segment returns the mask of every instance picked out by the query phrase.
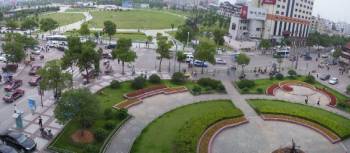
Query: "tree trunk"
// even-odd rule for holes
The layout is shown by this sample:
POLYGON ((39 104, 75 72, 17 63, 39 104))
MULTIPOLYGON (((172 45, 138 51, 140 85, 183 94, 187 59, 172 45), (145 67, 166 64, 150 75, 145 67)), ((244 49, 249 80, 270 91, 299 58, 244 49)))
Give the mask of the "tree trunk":
POLYGON ((122 61, 122 75, 124 75, 125 74, 124 69, 124 64, 125 66, 124 61, 122 61))
POLYGON ((202 65, 201 72, 201 74, 204 74, 204 65, 202 65))
POLYGON ((86 78, 86 82, 89 83, 89 75, 90 75, 88 71, 88 68, 85 69, 87 75, 86 78))
POLYGON ((179 71, 180 73, 181 71, 181 62, 179 62, 179 67, 178 65, 179 71))
POLYGON ((73 76, 74 74, 73 64, 71 67, 71 76, 72 74, 71 81, 71 88, 73 88, 74 84, 73 76))
POLYGON ((159 70, 157 71, 161 72, 161 68, 162 60, 164 58, 160 58, 159 66, 159 70))
POLYGON ((109 36, 109 46, 111 44, 111 40, 112 38, 111 37, 113 36, 109 36))
POLYGON ((242 74, 244 74, 244 65, 242 65, 242 74))

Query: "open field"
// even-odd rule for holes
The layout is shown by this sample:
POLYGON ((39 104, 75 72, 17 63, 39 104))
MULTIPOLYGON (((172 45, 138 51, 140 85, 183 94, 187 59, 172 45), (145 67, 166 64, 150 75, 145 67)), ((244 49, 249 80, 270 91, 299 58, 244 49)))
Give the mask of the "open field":
POLYGON ((184 23, 185 19, 183 16, 163 11, 151 10, 133 10, 129 11, 101 11, 91 12, 93 18, 89 23, 91 27, 98 28, 103 28, 103 23, 108 20, 109 20, 117 24, 117 28, 120 29, 170 29, 172 23, 176 27, 184 23))
POLYGON ((40 14, 39 19, 50 18, 51 18, 58 22, 60 26, 62 26, 74 23, 79 21, 85 18, 86 17, 82 14, 76 13, 52 13, 50 14, 41 15, 40 14))

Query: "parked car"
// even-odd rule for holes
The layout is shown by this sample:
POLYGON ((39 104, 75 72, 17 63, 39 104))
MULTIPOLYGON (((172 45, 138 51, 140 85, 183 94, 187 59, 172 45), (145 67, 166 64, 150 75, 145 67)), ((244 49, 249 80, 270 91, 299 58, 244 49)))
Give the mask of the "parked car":
POLYGON ((324 58, 328 58, 329 57, 328 54, 322 54, 321 57, 324 58))
POLYGON ((111 44, 104 47, 107 49, 115 49, 117 45, 115 44, 111 44))
POLYGON ((36 50, 32 50, 31 53, 32 54, 36 55, 40 55, 41 51, 40 49, 36 50))
POLYGON ((29 81, 29 85, 32 86, 38 86, 40 81, 42 78, 41 76, 35 76, 29 81))
POLYGON ((29 75, 36 75, 39 69, 41 69, 41 66, 32 66, 31 70, 29 71, 29 75))
POLYGON ((37 145, 33 139, 24 134, 20 132, 14 131, 9 131, 4 134, 0 135, 0 139, 6 143, 6 144, 15 148, 19 150, 21 150, 21 152, 34 152, 36 149, 37 145))
POLYGON ((91 70, 87 73, 89 74, 82 73, 83 78, 86 79, 88 77, 90 79, 92 79, 96 77, 97 75, 96 71, 92 70, 91 70))
POLYGON ((193 65, 197 67, 208 67, 208 64, 205 62, 199 60, 195 60, 194 62, 193 60, 193 65))
POLYGON ((329 80, 331 76, 329 75, 323 75, 319 78, 324 81, 325 81, 329 80))
POLYGON ((216 64, 226 65, 228 63, 226 61, 220 58, 216 58, 216 64))
POLYGON ((0 153, 18 153, 13 147, 3 144, 0 144, 0 153))
POLYGON ((11 103, 22 97, 24 95, 25 91, 21 89, 16 89, 15 91, 11 93, 7 93, 3 98, 3 100, 7 103, 11 103))
POLYGON ((334 77, 332 78, 327 82, 332 85, 338 84, 339 80, 338 82, 338 78, 334 77))
POLYGON ((3 55, 0 55, 0 61, 6 63, 7 61, 6 55, 5 54, 1 54, 3 55))
POLYGON ((20 87, 21 85, 22 87, 22 80, 13 80, 11 81, 6 85, 4 89, 6 90, 4 91, 10 92, 20 87))
POLYGON ((5 72, 16 72, 18 68, 18 64, 7 64, 6 66, 2 67, 2 70, 5 72))

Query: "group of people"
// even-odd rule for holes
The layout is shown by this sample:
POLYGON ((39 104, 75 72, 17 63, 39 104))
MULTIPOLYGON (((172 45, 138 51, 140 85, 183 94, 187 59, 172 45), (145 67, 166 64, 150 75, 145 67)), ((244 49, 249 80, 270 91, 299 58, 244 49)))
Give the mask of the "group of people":
MULTIPOLYGON (((309 101, 309 96, 306 96, 305 101, 306 106, 307 105, 309 101)), ((316 104, 319 105, 320 105, 320 98, 318 99, 316 104)))

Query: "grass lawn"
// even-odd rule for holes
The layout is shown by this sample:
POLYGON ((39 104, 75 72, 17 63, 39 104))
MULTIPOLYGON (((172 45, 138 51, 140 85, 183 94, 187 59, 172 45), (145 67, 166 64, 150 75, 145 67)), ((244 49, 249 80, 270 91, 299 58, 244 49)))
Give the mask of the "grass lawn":
POLYGON ((184 17, 162 11, 154 10, 133 10, 129 11, 101 11, 91 12, 93 18, 89 23, 92 27, 101 28, 103 28, 103 23, 108 20, 112 21, 117 24, 117 28, 120 29, 169 29, 171 28, 171 24, 174 24, 176 28, 177 27, 182 24, 184 23, 185 19, 184 17))
POLYGON ((88 8, 70 8, 65 11, 66 12, 85 12, 94 11, 98 9, 88 8))
MULTIPOLYGON (((101 103, 101 109, 97 115, 99 119, 98 119, 90 130, 93 131, 100 128, 104 128, 105 124, 108 122, 112 123, 116 127, 120 126, 121 120, 115 119, 116 118, 107 120, 103 113, 105 109, 110 109, 114 105, 124 100, 123 94, 131 92, 135 90, 131 88, 131 81, 121 83, 121 87, 118 89, 114 89, 107 87, 96 93, 98 97, 97 97, 101 103)), ((56 138, 50 145, 49 148, 53 148, 57 151, 61 150, 67 150, 79 153, 83 153, 84 151, 83 149, 85 145, 74 143, 71 139, 71 135, 75 132, 80 129, 79 124, 73 120, 67 124, 62 132, 56 138)), ((182 86, 183 85, 176 85, 172 83, 168 80, 163 80, 162 83, 170 87, 182 86)), ((99 142, 95 141, 92 145, 98 148, 101 148, 104 142, 102 141, 99 142)), ((186 88, 191 89, 197 83, 192 82, 187 82, 184 86, 188 87, 186 88)), ((147 82, 146 87, 152 86, 151 84, 147 82)), ((108 133, 112 133, 114 130, 108 130, 108 133)), ((115 113, 117 113, 117 110, 111 110, 115 113)))
POLYGON ((174 149, 184 149, 184 146, 189 149, 187 153, 193 152, 194 153, 196 152, 197 143, 201 135, 205 130, 208 127, 214 123, 223 119, 237 117, 242 115, 241 111, 233 106, 232 102, 228 100, 217 100, 215 101, 203 102, 185 106, 176 109, 165 114, 154 121, 144 129, 140 136, 135 141, 131 151, 133 153, 167 153, 174 152, 174 149))
MULTIPOLYGON (((297 77, 294 79, 290 79, 287 77, 283 80, 272 79, 274 80, 267 79, 263 79, 253 80, 255 82, 255 86, 251 88, 247 91, 246 92, 239 89, 240 93, 245 94, 260 94, 262 93, 258 93, 257 89, 262 89, 264 94, 268 87, 269 87, 273 84, 274 84, 278 83, 282 81, 295 80, 304 81, 305 77, 306 76, 300 76, 302 77, 297 77)), ((336 96, 338 104, 339 103, 346 103, 350 101, 350 97, 347 96, 331 88, 316 81, 313 85, 318 88, 325 88, 335 96, 336 96)), ((349 112, 350 112, 350 106, 346 107, 341 109, 343 109, 349 112)), ((237 82, 234 83, 237 84, 237 82)))
MULTIPOLYGON (((108 122, 113 123, 117 128, 121 122, 121 120, 115 119, 106 120, 104 117, 103 113, 106 108, 112 108, 113 105, 123 100, 123 94, 132 91, 131 87, 130 89, 130 84, 131 83, 127 82, 122 84, 120 89, 116 89, 106 88, 97 93, 99 99, 101 103, 101 110, 99 114, 95 114, 100 117, 99 118, 95 123, 91 129, 91 131, 93 131, 99 128, 103 128, 106 123, 108 122)), ((67 124, 64 129, 50 146, 51 147, 67 150, 79 153, 83 153, 84 151, 83 149, 85 145, 74 143, 71 139, 71 135, 79 129, 80 129, 79 124, 73 120, 67 124)), ((92 145, 98 147, 96 148, 101 148, 104 142, 103 141, 97 142, 99 141, 95 141, 92 145)), ((110 133, 114 130, 106 130, 110 133)), ((115 111, 117 110, 112 110, 115 111)))
POLYGON ((54 19, 55 20, 59 23, 60 26, 62 26, 74 23, 79 21, 85 18, 86 17, 82 14, 74 13, 53 13, 49 14, 41 15, 40 14, 39 19, 50 18, 54 19))
POLYGON ((294 116, 302 118, 319 124, 323 126, 336 133, 340 138, 344 139, 350 136, 350 120, 338 115, 318 108, 304 105, 280 101, 268 100, 250 100, 249 103, 258 113, 265 114, 277 114, 294 116))
MULTIPOLYGON (((143 33, 141 32, 117 32, 116 34, 112 36, 112 39, 118 39, 122 38, 131 39, 133 41, 145 41, 147 40, 147 36, 143 33)), ((66 35, 80 36, 80 34, 76 31, 77 32, 70 31, 68 31, 63 34, 66 35)), ((104 39, 108 39, 110 38, 106 35, 103 35, 102 38, 104 39)), ((93 35, 92 31, 90 36, 93 38, 95 38, 94 33, 93 35)))

